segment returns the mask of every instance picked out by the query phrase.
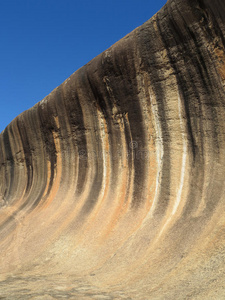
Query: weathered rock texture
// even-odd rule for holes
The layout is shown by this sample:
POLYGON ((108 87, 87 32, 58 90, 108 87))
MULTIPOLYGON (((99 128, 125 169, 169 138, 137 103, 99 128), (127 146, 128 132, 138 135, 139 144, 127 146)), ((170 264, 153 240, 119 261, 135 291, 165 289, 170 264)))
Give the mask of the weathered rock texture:
POLYGON ((225 293, 225 134, 225 2, 221 0, 169 0, 158 14, 76 72, 42 101, 20 115, 0 135, 0 196, 1 200, 0 219, 0 240, 1 292, 8 299, 60 299, 64 297, 78 299, 225 299, 225 293))

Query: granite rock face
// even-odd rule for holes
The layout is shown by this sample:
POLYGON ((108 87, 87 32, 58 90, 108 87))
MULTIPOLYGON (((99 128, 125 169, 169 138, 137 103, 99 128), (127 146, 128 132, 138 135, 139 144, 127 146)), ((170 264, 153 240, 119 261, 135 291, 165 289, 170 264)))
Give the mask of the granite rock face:
POLYGON ((2 296, 12 299, 60 299, 61 295, 74 299, 225 299, 225 293, 225 134, 225 2, 221 0, 170 0, 155 16, 76 72, 44 99, 12 121, 0 135, 0 260, 2 296), (57 287, 61 294, 53 294, 57 287))

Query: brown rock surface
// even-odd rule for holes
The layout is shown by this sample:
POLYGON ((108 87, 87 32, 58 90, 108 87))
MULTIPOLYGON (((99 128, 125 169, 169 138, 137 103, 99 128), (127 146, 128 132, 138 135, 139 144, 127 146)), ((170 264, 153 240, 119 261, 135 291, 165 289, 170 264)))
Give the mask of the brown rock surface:
POLYGON ((225 2, 221 0, 169 0, 159 13, 75 73, 43 100, 17 117, 0 135, 0 280, 0 299, 147 299, 225 299, 225 181, 224 177, 225 163, 225 2))

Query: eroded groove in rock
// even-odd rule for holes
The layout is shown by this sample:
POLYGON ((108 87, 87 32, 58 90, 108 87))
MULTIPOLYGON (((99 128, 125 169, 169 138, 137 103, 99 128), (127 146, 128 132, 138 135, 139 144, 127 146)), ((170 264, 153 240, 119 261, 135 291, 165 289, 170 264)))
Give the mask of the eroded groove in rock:
MULTIPOLYGON (((225 160, 224 156, 225 110, 225 5, 223 1, 195 0, 170 0, 155 16, 76 72, 44 99, 12 121, 0 136, 0 226, 1 274, 7 279, 9 275, 18 272, 35 276, 39 274, 54 278, 60 274, 61 278, 81 278, 105 291, 114 293, 123 290, 126 296, 132 299, 221 299, 225 297, 224 282, 224 178, 225 160)), ((122 294, 115 294, 119 300, 122 294)))

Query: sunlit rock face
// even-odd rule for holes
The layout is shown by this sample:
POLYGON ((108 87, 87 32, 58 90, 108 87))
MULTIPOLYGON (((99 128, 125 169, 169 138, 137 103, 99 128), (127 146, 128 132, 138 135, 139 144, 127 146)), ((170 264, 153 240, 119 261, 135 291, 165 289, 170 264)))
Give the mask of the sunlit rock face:
POLYGON ((64 298, 73 299, 225 299, 225 269, 225 89, 225 2, 221 0, 169 0, 158 14, 76 72, 44 99, 12 121, 0 136, 0 269, 1 275, 0 294, 7 299, 58 299, 64 298))

